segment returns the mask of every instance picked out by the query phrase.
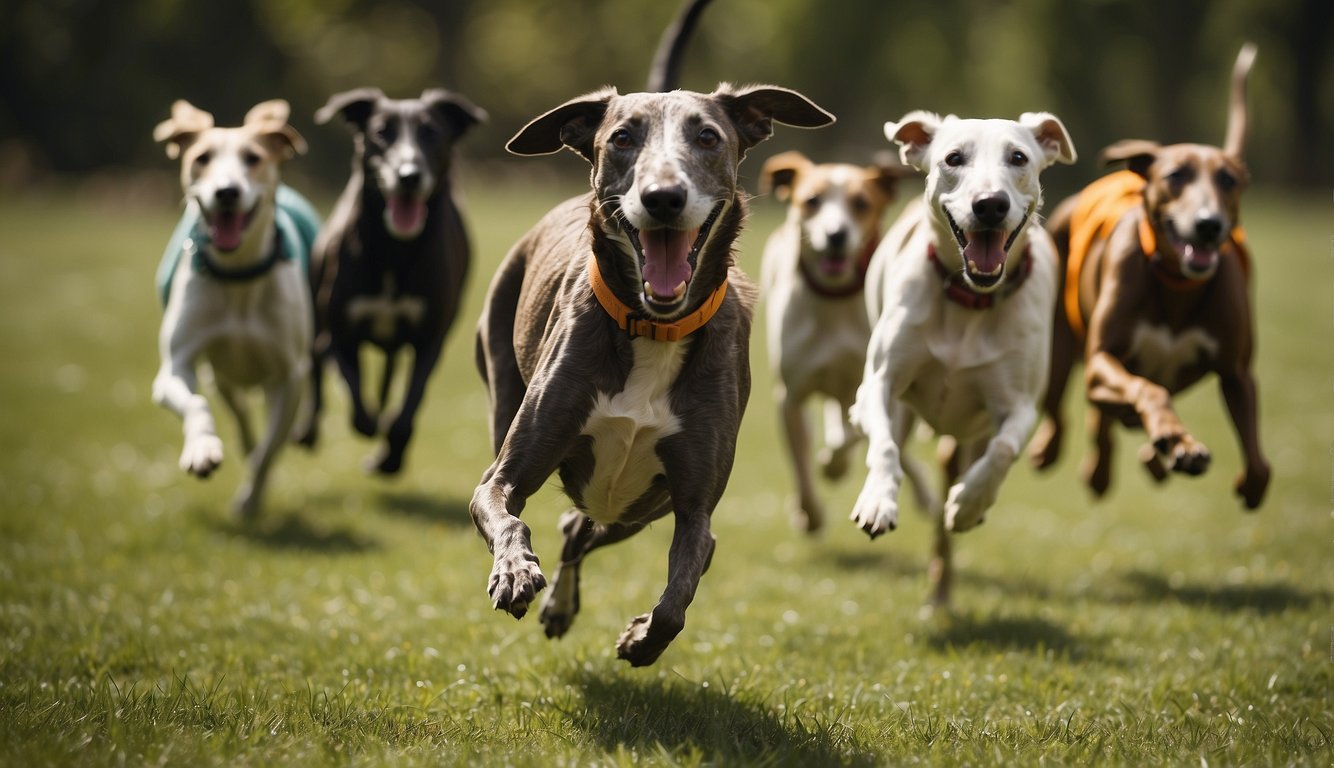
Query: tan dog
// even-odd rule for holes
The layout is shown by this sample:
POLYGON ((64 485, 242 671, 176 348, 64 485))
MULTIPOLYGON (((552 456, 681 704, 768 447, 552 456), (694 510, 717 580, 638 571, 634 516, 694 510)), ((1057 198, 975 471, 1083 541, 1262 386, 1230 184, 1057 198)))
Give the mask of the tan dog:
POLYGON ((763 283, 767 305, 767 338, 770 363, 775 375, 775 392, 798 490, 797 505, 793 512, 793 526, 811 533, 821 528, 826 514, 816 491, 810 463, 811 439, 804 406, 813 395, 823 395, 824 443, 819 459, 824 476, 834 480, 843 476, 848 466, 848 454, 859 438, 846 417, 861 379, 871 329, 863 297, 867 270, 880 238, 883 215, 894 198, 897 179, 913 173, 910 169, 844 164, 816 164, 795 150, 770 157, 761 170, 761 189, 788 203, 787 219, 768 239, 764 253, 763 283))
POLYGON ((1092 491, 1101 496, 1111 483, 1112 426, 1115 420, 1146 429, 1149 440, 1140 457, 1156 479, 1165 479, 1168 470, 1193 475, 1204 473, 1210 462, 1210 451, 1188 431, 1172 407, 1171 397, 1213 372, 1219 376, 1222 393, 1240 439, 1245 465, 1234 487, 1248 509, 1260 506, 1270 478, 1270 467, 1259 446, 1256 384, 1250 369, 1254 338, 1247 253, 1239 223, 1240 197, 1249 177, 1243 155, 1246 130, 1245 85, 1256 50, 1249 44, 1242 48, 1233 71, 1227 135, 1222 148, 1196 144, 1161 145, 1135 140, 1120 142, 1103 151, 1104 162, 1126 162, 1130 169, 1098 181, 1057 209, 1049 225, 1066 264, 1064 306, 1058 308, 1051 377, 1045 407, 1046 419, 1032 454, 1040 467, 1050 466, 1058 456, 1062 435, 1060 405, 1066 381, 1082 342, 1095 453, 1083 472, 1092 491))
POLYGON ((235 497, 234 510, 245 519, 258 515, 270 466, 288 438, 308 374, 313 320, 305 267, 318 224, 317 215, 305 200, 278 181, 281 162, 306 149, 305 141, 288 123, 288 103, 274 99, 251 108, 241 128, 215 128, 212 116, 181 100, 172 105, 172 117, 155 127, 154 139, 165 143, 168 157, 179 157, 187 209, 166 251, 158 273, 158 286, 165 308, 159 339, 161 366, 153 384, 153 400, 182 418, 185 438, 179 465, 189 473, 206 478, 223 460, 223 449, 207 399, 199 391, 196 367, 200 362, 209 364, 220 395, 236 417, 250 472, 235 497), (257 441, 247 419, 242 394, 250 388, 261 388, 266 398, 269 420, 262 441, 257 441))

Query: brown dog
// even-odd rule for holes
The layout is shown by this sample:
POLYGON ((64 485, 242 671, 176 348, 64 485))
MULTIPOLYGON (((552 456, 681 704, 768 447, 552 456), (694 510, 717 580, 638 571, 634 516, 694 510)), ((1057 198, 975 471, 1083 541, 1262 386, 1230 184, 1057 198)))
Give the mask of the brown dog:
POLYGON ((1248 509, 1259 507, 1270 479, 1270 467, 1259 447, 1256 384, 1250 369, 1254 334, 1249 294, 1249 262, 1239 220, 1240 195, 1249 178, 1243 155, 1246 129, 1245 84, 1256 50, 1249 44, 1240 51, 1233 71, 1227 135, 1223 148, 1188 143, 1165 146, 1141 140, 1122 141, 1103 151, 1103 162, 1126 162, 1130 169, 1101 179, 1059 207, 1048 225, 1066 262, 1064 301, 1058 305, 1045 419, 1032 453, 1039 468, 1051 465, 1058 457, 1063 430, 1059 410, 1064 388, 1080 344, 1084 343, 1085 379, 1095 451, 1083 474, 1094 493, 1102 496, 1110 484, 1113 420, 1145 428, 1149 439, 1140 457, 1156 480, 1165 479, 1168 470, 1193 475, 1205 472, 1211 459, 1208 449, 1189 433, 1172 407, 1171 396, 1215 372, 1243 449, 1245 466, 1234 487, 1248 509))

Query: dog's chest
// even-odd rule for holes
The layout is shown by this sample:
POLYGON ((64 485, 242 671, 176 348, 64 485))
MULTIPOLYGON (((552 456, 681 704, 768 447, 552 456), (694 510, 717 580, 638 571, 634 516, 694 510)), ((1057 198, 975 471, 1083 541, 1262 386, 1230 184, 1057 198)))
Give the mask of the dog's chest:
POLYGON ((615 393, 597 393, 593 407, 580 433, 591 438, 592 472, 580 495, 587 515, 598 522, 610 523, 618 521, 630 506, 648 491, 655 478, 665 471, 656 449, 659 440, 680 431, 679 419, 670 406, 670 390, 680 372, 689 342, 664 343, 637 338, 633 343, 635 360, 623 389, 615 393))
POLYGON ((401 321, 415 327, 420 323, 426 310, 426 302, 422 297, 409 294, 400 294, 394 273, 386 273, 383 278, 381 291, 377 294, 366 294, 355 296, 348 301, 346 311, 349 322, 354 325, 364 325, 370 338, 378 342, 387 343, 393 341, 398 335, 401 321))
POLYGON ((1168 326, 1140 323, 1135 328, 1127 357, 1136 373, 1171 389, 1185 386, 1195 380, 1218 355, 1219 341, 1201 328, 1190 328, 1175 333, 1168 326))

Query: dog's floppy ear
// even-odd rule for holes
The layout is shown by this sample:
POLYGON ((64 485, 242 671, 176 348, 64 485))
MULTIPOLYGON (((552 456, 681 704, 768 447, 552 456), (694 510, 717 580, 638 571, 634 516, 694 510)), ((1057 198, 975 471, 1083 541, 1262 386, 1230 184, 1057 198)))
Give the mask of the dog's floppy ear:
POLYGON ((1161 145, 1156 142, 1145 140, 1132 139, 1120 141, 1104 148, 1100 154, 1100 164, 1108 165, 1118 162, 1126 162, 1129 170, 1147 178, 1149 170, 1161 145))
POLYGON ((1057 162, 1072 164, 1077 160, 1077 153, 1066 129, 1061 121, 1056 116, 1046 112, 1024 113, 1019 117, 1019 123, 1032 132, 1044 154, 1043 168, 1057 162))
POLYGON ((304 154, 307 150, 307 145, 303 137, 288 122, 290 115, 290 107, 287 101, 280 99, 274 99, 257 104, 246 114, 244 122, 245 127, 254 129, 263 137, 278 141, 282 155, 289 158, 294 154, 304 154))
POLYGON ((795 151, 788 151, 771 157, 763 164, 760 175, 760 193, 765 194, 772 193, 778 201, 786 201, 790 199, 797 177, 812 165, 811 161, 802 153, 795 151))
POLYGON ((488 113, 463 96, 444 89, 434 88, 423 91, 421 101, 430 109, 438 113, 452 131, 455 138, 462 136, 469 128, 488 119, 488 113))
POLYGON ((772 123, 776 121, 783 124, 803 128, 813 128, 832 124, 836 118, 798 92, 775 86, 759 85, 736 89, 724 82, 712 95, 724 108, 735 125, 741 138, 740 156, 744 157, 747 150, 772 135, 772 123))
POLYGON ((909 113, 897 122, 887 122, 884 126, 885 137, 901 146, 900 155, 903 162, 919 171, 928 171, 924 166, 927 151, 941 123, 940 115, 932 112, 918 110, 909 113))
POLYGON ((338 113, 348 122, 359 129, 364 129, 366 123, 376 102, 385 96, 380 89, 372 87, 363 87, 332 95, 325 104, 315 114, 315 122, 322 125, 330 121, 338 113))
POLYGON ((182 150, 196 139, 200 133, 214 127, 214 119, 212 115, 195 107, 185 100, 177 100, 172 105, 170 118, 158 124, 153 131, 154 141, 166 143, 166 152, 169 158, 174 159, 179 157, 182 150))
POLYGON ((552 154, 566 146, 579 153, 590 162, 594 161, 594 138, 611 99, 618 94, 615 88, 608 87, 569 101, 532 120, 510 139, 505 148, 513 154, 528 156, 552 154))

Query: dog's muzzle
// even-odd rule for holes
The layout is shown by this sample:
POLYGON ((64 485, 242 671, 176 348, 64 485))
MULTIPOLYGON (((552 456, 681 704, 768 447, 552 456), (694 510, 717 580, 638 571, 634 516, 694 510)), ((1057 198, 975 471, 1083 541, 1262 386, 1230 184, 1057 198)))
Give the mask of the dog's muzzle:
POLYGON ((996 289, 1004 279, 1007 255, 1028 222, 1035 208, 1034 204, 1029 205, 1016 228, 1007 234, 1004 229, 981 229, 965 233, 945 207, 940 207, 959 246, 964 266, 964 275, 970 285, 982 292, 996 289))
POLYGON ((698 265, 698 258, 726 204, 722 200, 713 209, 698 229, 684 230, 665 227, 641 230, 633 226, 622 212, 618 211, 617 219, 636 252, 643 284, 642 299, 646 309, 656 315, 665 315, 681 308, 686 301, 689 287, 698 265))

